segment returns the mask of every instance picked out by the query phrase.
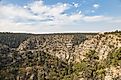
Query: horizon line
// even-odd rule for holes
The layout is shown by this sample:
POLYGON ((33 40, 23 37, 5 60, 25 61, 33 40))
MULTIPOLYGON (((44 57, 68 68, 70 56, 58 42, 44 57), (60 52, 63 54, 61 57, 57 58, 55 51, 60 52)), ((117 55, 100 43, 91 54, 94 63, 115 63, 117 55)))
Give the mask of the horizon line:
MULTIPOLYGON (((0 33, 21 33, 34 34, 54 34, 67 33, 100 33, 111 32, 115 32, 117 30, 112 30, 110 31, 62 31, 58 32, 60 31, 56 32, 33 32, 21 31, 0 31, 0 33)), ((118 31, 120 31, 119 29, 118 31)))

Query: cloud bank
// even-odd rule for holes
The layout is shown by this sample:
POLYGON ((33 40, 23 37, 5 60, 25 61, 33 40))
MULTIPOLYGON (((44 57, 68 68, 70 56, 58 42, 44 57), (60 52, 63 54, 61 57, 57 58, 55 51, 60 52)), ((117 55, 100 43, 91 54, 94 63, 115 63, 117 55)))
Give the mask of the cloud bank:
MULTIPOLYGON (((91 16, 87 16, 81 13, 81 11, 79 12, 74 12, 71 14, 66 13, 67 10, 72 8, 74 5, 74 7, 78 7, 78 4, 70 5, 72 4, 64 3, 58 3, 54 5, 46 5, 42 2, 44 1, 35 1, 35 2, 28 4, 22 7, 23 6, 19 6, 10 4, 5 4, 7 5, 0 4, 0 31, 17 32, 32 32, 36 33, 43 32, 55 32, 67 30, 67 29, 73 31, 73 28, 71 29, 68 28, 71 27, 76 27, 74 26, 78 25, 77 27, 81 26, 81 24, 89 22, 88 23, 90 24, 95 22, 99 22, 112 21, 113 18, 112 17, 108 17, 101 15, 91 16)), ((98 8, 99 6, 100 5, 94 4, 93 7, 98 8)), ((121 22, 118 20, 116 20, 116 22, 121 22)))

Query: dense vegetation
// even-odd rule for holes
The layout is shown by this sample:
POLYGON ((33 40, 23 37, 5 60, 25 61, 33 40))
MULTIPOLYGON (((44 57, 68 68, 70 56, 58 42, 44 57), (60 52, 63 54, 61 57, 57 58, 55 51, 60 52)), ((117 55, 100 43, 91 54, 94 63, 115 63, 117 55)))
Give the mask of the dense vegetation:
MULTIPOLYGON (((0 42, 3 44, 0 44, 0 80, 81 80, 79 79, 86 80, 106 80, 105 77, 107 74, 107 70, 105 69, 110 69, 112 66, 117 67, 117 66, 121 67, 121 48, 116 47, 116 48, 111 47, 112 50, 108 53, 107 58, 100 60, 98 53, 95 49, 93 50, 86 51, 86 53, 83 53, 83 55, 84 59, 79 59, 81 60, 77 62, 73 59, 64 59, 60 58, 55 55, 52 55, 54 51, 50 53, 50 52, 45 51, 44 48, 42 50, 41 47, 36 49, 29 49, 23 50, 21 51, 17 50, 18 46, 24 41, 28 40, 28 38, 30 38, 30 43, 28 41, 27 44, 31 47, 33 43, 31 42, 38 42, 33 40, 39 38, 31 38, 30 37, 34 37, 34 35, 32 34, 21 34, 15 33, 17 34, 9 33, 0 33, 0 42)), ((78 45, 84 40, 86 40, 85 35, 86 34, 77 34, 77 36, 75 32, 75 34, 65 34, 68 35, 74 35, 74 39, 73 37, 71 41, 75 44, 73 45, 78 45), (83 39, 78 39, 80 38, 85 38, 83 39)), ((63 39, 62 42, 58 41, 60 40, 52 41, 48 41, 47 45, 51 45, 50 46, 46 46, 50 49, 51 46, 55 46, 54 43, 57 46, 63 47, 63 46, 59 44, 65 41, 67 38, 65 39, 63 39), (54 44, 50 43, 53 42, 54 44)), ((42 40, 42 38, 45 38, 45 35, 48 39, 53 40, 57 38, 53 37, 54 34, 48 35, 50 34, 46 34, 42 35, 36 34, 35 36, 40 36, 41 36, 39 40, 40 41, 45 41, 44 39, 42 40), (51 39, 50 37, 48 38, 47 36, 51 36, 51 39)), ((116 80, 120 80, 121 78, 120 76, 117 76, 112 79, 116 80)), ((68 54, 71 54, 71 49, 74 47, 70 48, 68 54)), ((118 35, 120 38, 120 32, 114 34, 118 35)), ((106 33, 105 35, 108 34, 112 34, 110 33, 106 33)), ((55 48, 54 50, 56 51, 57 49, 55 48)), ((78 57, 79 55, 78 53, 78 55, 76 54, 78 57)), ((70 55, 69 56, 69 58, 71 58, 70 55)), ((104 38, 104 35, 100 35, 103 36, 104 38)), ((60 35, 62 34, 57 34, 60 35)), ((91 34, 94 35, 96 34, 91 34)))
POLYGON ((108 65, 119 66, 121 66, 121 48, 117 49, 114 49, 114 51, 108 55, 107 62, 108 65))
POLYGON ((88 35, 95 35, 98 33, 60 33, 46 34, 33 34, 19 33, 11 33, 7 32, 3 33, 5 32, 0 32, 0 43, 5 44, 3 45, 7 45, 11 48, 17 48, 20 44, 21 43, 29 38, 33 36, 44 36, 42 37, 47 36, 60 35, 73 35, 78 37, 88 35))
POLYGON ((33 35, 31 34, 17 33, 0 33, 0 43, 7 45, 12 48, 17 48, 20 44, 21 43, 27 39, 31 36, 33 35))
POLYGON ((16 80, 17 77, 22 79, 23 80, 27 79, 28 80, 29 80, 32 75, 34 75, 32 79, 37 80, 48 80, 46 79, 53 80, 57 80, 57 79, 59 80, 64 78, 64 76, 69 75, 71 75, 71 70, 71 66, 65 62, 61 61, 61 60, 54 56, 52 56, 41 51, 36 51, 33 53, 30 51, 26 52, 17 54, 16 52, 12 54, 12 57, 6 57, 9 58, 9 63, 5 63, 7 64, 1 66, 0 69, 0 80, 5 80, 3 79, 10 80, 16 80), (12 62, 15 61, 14 63, 12 62), (70 68, 68 68, 69 66, 70 68))
MULTIPOLYGON (((80 78, 82 78, 86 80, 97 80, 101 79, 104 80, 105 74, 105 68, 109 67, 111 65, 121 65, 120 59, 121 55, 121 49, 117 49, 115 52, 111 53, 107 61, 103 61, 99 62, 98 59, 99 59, 96 52, 94 51, 90 51, 90 53, 85 54, 85 56, 86 58, 79 63, 75 63, 71 62, 63 61, 59 59, 55 56, 52 56, 48 54, 43 52, 44 51, 33 51, 35 52, 30 51, 24 52, 17 54, 19 52, 14 51, 14 53, 10 54, 13 56, 8 56, 7 55, 9 54, 2 53, 4 54, 8 57, 7 58, 7 62, 1 62, 5 64, 0 66, 0 80, 16 80, 16 78, 19 78, 21 80, 27 79, 28 80, 77 80, 80 78), (14 61, 16 62, 13 62, 14 61)), ((0 56, 0 59, 5 60, 3 56, 0 56)))

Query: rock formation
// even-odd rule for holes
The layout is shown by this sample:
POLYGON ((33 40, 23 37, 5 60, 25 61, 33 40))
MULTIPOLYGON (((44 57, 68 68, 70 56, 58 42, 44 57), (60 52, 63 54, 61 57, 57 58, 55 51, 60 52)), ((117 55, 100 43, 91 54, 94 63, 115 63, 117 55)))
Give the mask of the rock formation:
MULTIPOLYGON (((4 45, 4 40, 2 40, 3 43, 0 44, 0 80, 121 80, 121 73, 120 75, 121 67, 121 34, 120 32, 116 32, 114 33, 98 33, 100 34, 94 33, 95 34, 89 33, 85 33, 63 34, 50 34, 38 35, 40 34, 30 36, 26 39, 24 38, 22 43, 18 43, 19 47, 15 48, 11 48, 11 44, 7 45, 4 45)), ((19 38, 17 37, 16 41, 19 38)), ((13 43, 12 46, 14 46, 13 43)))

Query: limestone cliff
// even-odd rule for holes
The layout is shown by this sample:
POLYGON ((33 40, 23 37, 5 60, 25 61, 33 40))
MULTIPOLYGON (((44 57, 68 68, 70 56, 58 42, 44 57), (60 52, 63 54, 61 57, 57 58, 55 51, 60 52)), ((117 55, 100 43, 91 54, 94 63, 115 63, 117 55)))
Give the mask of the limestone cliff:
POLYGON ((81 59, 85 58, 82 56, 84 55, 86 55, 84 54, 91 50, 95 50, 98 56, 99 56, 99 60, 106 59, 108 54, 110 53, 117 48, 120 48, 121 46, 121 34, 99 34, 97 35, 92 38, 90 38, 84 41, 84 42, 79 45, 78 52, 76 53, 79 53, 80 57, 83 57, 81 59))

